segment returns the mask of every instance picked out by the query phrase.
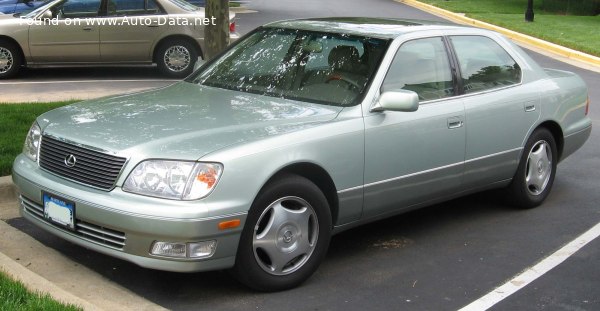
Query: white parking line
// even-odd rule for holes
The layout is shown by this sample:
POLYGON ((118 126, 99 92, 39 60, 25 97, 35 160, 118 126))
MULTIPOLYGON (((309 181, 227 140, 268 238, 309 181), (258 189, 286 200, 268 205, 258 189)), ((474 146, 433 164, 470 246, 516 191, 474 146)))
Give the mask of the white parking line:
POLYGON ((133 80, 76 80, 54 81, 24 81, 4 82, 0 82, 0 85, 12 85, 33 84, 48 84, 71 83, 103 83, 126 82, 175 82, 180 80, 174 79, 141 79, 137 80, 131 79, 133 80))
POLYGON ((501 286, 497 288, 466 306, 458 311, 474 311, 487 310, 504 299, 513 294, 557 266, 590 242, 600 236, 600 222, 593 227, 554 253, 544 259, 534 266, 526 270, 501 286))

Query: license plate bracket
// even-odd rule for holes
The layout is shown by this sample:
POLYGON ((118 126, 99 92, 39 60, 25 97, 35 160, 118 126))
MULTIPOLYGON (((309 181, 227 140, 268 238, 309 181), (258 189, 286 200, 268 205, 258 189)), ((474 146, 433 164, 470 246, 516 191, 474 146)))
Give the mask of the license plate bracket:
POLYGON ((60 197, 44 192, 42 195, 42 199, 44 210, 44 218, 48 221, 59 226, 61 226, 69 230, 75 230, 75 203, 60 197))

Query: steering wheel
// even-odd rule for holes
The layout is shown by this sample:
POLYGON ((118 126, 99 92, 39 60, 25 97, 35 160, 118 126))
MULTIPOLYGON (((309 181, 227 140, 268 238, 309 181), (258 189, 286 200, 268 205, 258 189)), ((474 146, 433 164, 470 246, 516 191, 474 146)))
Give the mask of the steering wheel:
POLYGON ((358 91, 360 91, 361 87, 356 82, 351 80, 344 76, 339 74, 332 74, 334 75, 330 75, 325 82, 326 83, 328 83, 332 81, 341 81, 347 83, 350 87, 355 89, 358 91))

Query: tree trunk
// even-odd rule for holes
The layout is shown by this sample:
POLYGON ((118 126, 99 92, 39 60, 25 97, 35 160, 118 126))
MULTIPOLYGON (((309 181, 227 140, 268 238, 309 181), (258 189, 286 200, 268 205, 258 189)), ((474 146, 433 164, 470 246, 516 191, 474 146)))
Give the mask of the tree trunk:
POLYGON ((207 0, 205 9, 206 17, 211 18, 211 22, 205 28, 205 44, 204 59, 207 60, 212 58, 225 48, 229 43, 229 0, 207 0))

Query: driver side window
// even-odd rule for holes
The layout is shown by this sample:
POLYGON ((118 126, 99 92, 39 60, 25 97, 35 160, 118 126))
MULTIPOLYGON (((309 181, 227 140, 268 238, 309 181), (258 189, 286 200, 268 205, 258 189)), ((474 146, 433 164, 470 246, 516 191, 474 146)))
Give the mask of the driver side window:
POLYGON ((398 50, 383 83, 381 91, 390 91, 402 89, 417 92, 421 101, 433 100, 453 96, 455 91, 447 53, 442 37, 434 37, 412 40, 404 43, 398 50))
POLYGON ((71 19, 80 18, 97 17, 100 8, 101 0, 67 0, 52 8, 53 17, 60 19, 71 19))

